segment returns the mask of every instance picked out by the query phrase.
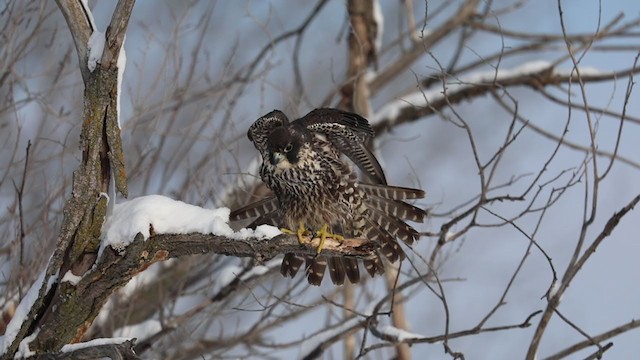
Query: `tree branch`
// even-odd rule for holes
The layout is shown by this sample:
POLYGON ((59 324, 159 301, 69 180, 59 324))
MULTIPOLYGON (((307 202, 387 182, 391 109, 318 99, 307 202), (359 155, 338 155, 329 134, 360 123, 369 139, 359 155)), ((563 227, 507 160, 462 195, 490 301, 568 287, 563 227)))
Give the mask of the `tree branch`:
MULTIPOLYGON (((58 351, 65 344, 80 341, 104 304, 112 293, 126 284, 134 276, 156 262, 187 255, 214 253, 238 257, 251 257, 261 262, 285 253, 293 253, 313 256, 317 254, 316 249, 320 239, 308 239, 304 247, 299 244, 296 235, 280 235, 268 240, 252 238, 238 240, 216 235, 195 233, 191 234, 155 234, 146 239, 139 233, 133 242, 121 253, 108 246, 95 267, 84 275, 75 286, 68 282, 61 282, 58 287, 59 297, 65 299, 51 306, 46 321, 46 326, 42 326, 39 335, 31 344, 31 349, 46 349, 46 351, 58 351)), ((322 253, 327 256, 343 256, 361 258, 374 258, 377 244, 368 240, 346 239, 341 242, 327 238, 322 253)))
POLYGON ((132 339, 119 344, 109 344, 99 345, 82 348, 76 350, 54 353, 49 353, 36 356, 34 359, 39 360, 83 360, 107 358, 107 359, 130 360, 142 359, 134 352, 135 340, 137 339, 132 339))
POLYGON ((81 74, 85 85, 88 80, 90 72, 87 64, 88 56, 88 41, 94 30, 87 13, 79 0, 56 0, 56 2, 61 11, 70 30, 77 52, 81 74))
MULTIPOLYGON (((385 116, 375 121, 373 127, 376 134, 380 134, 398 125, 415 121, 423 117, 434 114, 447 106, 484 95, 495 90, 496 86, 503 87, 528 86, 536 90, 547 86, 568 83, 576 80, 575 74, 557 74, 552 67, 524 74, 515 74, 511 76, 503 76, 494 81, 454 84, 462 85, 448 92, 445 86, 435 99, 429 99, 425 93, 424 106, 407 103, 393 116, 385 116)), ((621 71, 603 74, 582 75, 582 79, 586 83, 609 81, 640 72, 640 68, 630 68, 621 71)))
POLYGON ((613 214, 609 219, 602 230, 588 248, 584 252, 576 263, 568 269, 563 278, 563 282, 557 292, 550 298, 528 348, 526 359, 532 359, 536 357, 537 350, 545 330, 554 313, 560 302, 560 298, 570 284, 574 277, 602 242, 606 238, 610 235, 617 226, 623 217, 629 212, 633 210, 640 200, 640 194, 634 197, 630 202, 619 211, 613 214))
MULTIPOLYGON (((91 73, 86 62, 88 55, 87 41, 93 31, 89 15, 80 1, 58 0, 58 4, 72 33, 80 61, 79 64, 85 86, 81 135, 82 161, 74 173, 72 185, 72 194, 66 201, 63 212, 64 216, 56 242, 56 248, 47 267, 45 277, 35 301, 6 355, 13 356, 21 340, 38 326, 41 330, 33 342, 33 349, 38 353, 58 350, 67 342, 81 334, 90 325, 102 304, 88 301, 81 306, 89 307, 90 311, 67 312, 69 324, 82 324, 83 330, 79 327, 60 329, 66 326, 56 315, 71 304, 66 300, 78 293, 65 282, 52 289, 53 294, 45 294, 46 285, 54 274, 62 276, 70 269, 75 276, 85 274, 95 262, 100 241, 101 228, 105 216, 107 199, 99 194, 107 192, 111 177, 111 170, 115 170, 121 192, 126 195, 126 178, 116 107, 118 93, 117 80, 117 59, 134 0, 120 0, 112 17, 112 25, 107 32, 108 42, 106 52, 111 51, 113 58, 108 58, 104 67, 102 63, 91 73), (76 331, 75 337, 68 331, 76 331)), ((96 299, 90 296, 86 299, 96 299)))
POLYGON ((106 39, 105 46, 102 56, 101 63, 103 67, 111 69, 116 67, 118 57, 125 35, 129 20, 135 1, 136 0, 120 0, 115 9, 105 35, 106 39))

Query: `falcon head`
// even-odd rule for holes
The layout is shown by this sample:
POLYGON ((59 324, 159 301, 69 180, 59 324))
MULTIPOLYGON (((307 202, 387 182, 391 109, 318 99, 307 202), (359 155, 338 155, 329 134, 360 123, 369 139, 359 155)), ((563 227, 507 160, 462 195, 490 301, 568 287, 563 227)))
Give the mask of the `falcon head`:
POLYGON ((267 140, 267 153, 271 164, 279 168, 289 168, 294 165, 299 161, 299 155, 301 147, 307 142, 305 134, 293 128, 282 126, 284 127, 279 127, 272 131, 267 140))

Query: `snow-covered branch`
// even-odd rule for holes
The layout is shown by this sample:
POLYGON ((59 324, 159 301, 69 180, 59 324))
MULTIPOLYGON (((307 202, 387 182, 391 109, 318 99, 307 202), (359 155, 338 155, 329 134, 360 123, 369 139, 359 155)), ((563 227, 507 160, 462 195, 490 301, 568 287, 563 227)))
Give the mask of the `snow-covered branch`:
POLYGON ((110 359, 135 360, 141 358, 134 352, 135 339, 109 338, 111 339, 96 339, 91 341, 69 345, 65 345, 60 352, 44 354, 36 357, 37 359, 58 360, 87 359, 110 359))
MULTIPOLYGON (((371 122, 377 135, 398 125, 414 121, 426 116, 436 114, 446 107, 463 101, 482 96, 495 90, 497 85, 504 87, 527 86, 535 89, 577 81, 577 73, 569 70, 556 69, 552 64, 544 61, 533 61, 512 69, 502 69, 474 74, 467 76, 445 80, 430 88, 420 90, 388 103, 377 111, 371 122)), ((608 81, 640 72, 640 68, 631 68, 613 72, 601 72, 591 68, 581 69, 581 79, 586 82, 595 82, 608 81)))
MULTIPOLYGON (((187 255, 214 253, 238 257, 252 257, 259 263, 284 253, 294 253, 314 256, 320 239, 307 239, 308 244, 301 247, 296 236, 281 234, 278 229, 267 225, 259 226, 256 230, 244 229, 234 232, 228 224, 229 210, 225 208, 209 210, 161 196, 154 195, 139 198, 116 205, 113 214, 105 221, 101 237, 102 241, 97 263, 80 278, 65 273, 63 281, 58 284, 57 292, 64 295, 53 299, 49 307, 46 323, 32 341, 32 349, 59 350, 64 344, 80 340, 110 295, 129 282, 131 278, 156 262, 187 255)), ((375 257, 376 245, 367 240, 346 239, 341 242, 327 238, 322 254, 329 256, 347 256, 361 258, 375 257)), ((19 330, 21 324, 10 324, 19 330)), ((11 341, 4 348, 9 349, 11 341)))

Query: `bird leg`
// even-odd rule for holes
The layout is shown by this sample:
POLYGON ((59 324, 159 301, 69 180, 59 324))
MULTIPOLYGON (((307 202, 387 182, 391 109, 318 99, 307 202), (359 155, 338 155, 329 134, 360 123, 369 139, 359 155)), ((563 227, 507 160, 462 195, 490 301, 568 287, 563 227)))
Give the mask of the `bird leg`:
POLYGON ((316 236, 320 236, 320 242, 317 248, 317 253, 319 254, 324 246, 326 238, 329 237, 341 242, 344 238, 343 236, 336 234, 330 233, 328 230, 328 225, 324 224, 321 229, 317 231, 316 236))
POLYGON ((296 232, 286 228, 280 228, 281 232, 292 235, 296 235, 298 239, 299 244, 304 244, 304 241, 303 236, 309 235, 310 233, 305 227, 303 223, 304 222, 299 222, 299 226, 296 232))

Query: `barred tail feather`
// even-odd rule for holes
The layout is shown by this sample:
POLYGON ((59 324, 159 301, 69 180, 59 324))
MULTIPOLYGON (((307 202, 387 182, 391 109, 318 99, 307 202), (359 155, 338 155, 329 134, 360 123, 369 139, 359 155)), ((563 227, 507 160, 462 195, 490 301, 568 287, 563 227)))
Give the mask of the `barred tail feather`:
POLYGON ((281 266, 280 271, 283 276, 293 278, 297 273, 304 261, 304 259, 302 256, 292 253, 288 253, 284 255, 284 257, 281 266))
POLYGON ((336 257, 330 257, 328 264, 329 271, 332 282, 337 285, 343 285, 345 278, 345 268, 342 258, 336 257))
POLYGON ((322 282, 327 264, 327 258, 324 256, 317 256, 313 257, 309 256, 305 256, 305 265, 308 283, 312 285, 319 286, 322 282))
POLYGON ((233 221, 247 219, 267 214, 275 211, 278 207, 278 202, 275 196, 271 196, 266 198, 262 199, 235 210, 231 212, 230 216, 230 220, 233 221))
POLYGON ((373 222, 393 236, 398 238, 409 245, 413 244, 420 236, 419 232, 398 218, 385 214, 376 209, 370 209, 371 217, 373 222))
POLYGON ((397 200, 388 199, 379 197, 368 197, 366 201, 368 207, 372 207, 381 211, 386 214, 394 216, 398 218, 415 222, 422 223, 427 214, 424 210, 407 203, 397 200))
POLYGON ((342 258, 344 266, 345 273, 347 277, 352 284, 355 284, 359 282, 360 278, 360 274, 358 264, 358 260, 353 258, 348 258, 344 257, 346 258, 342 258))
POLYGON ((364 190, 369 196, 374 196, 386 199, 400 200, 413 199, 419 199, 425 197, 425 192, 420 189, 416 189, 383 185, 379 185, 365 184, 361 183, 357 185, 364 190))
POLYGON ((399 260, 403 260, 405 256, 404 252, 396 240, 394 236, 374 222, 370 221, 369 231, 365 235, 366 238, 372 241, 377 241, 380 245, 379 251, 389 262, 393 263, 399 260))
POLYGON ((276 223, 277 213, 273 212, 263 215, 262 215, 257 218, 248 225, 245 227, 248 228, 254 229, 258 226, 267 224, 268 225, 276 226, 276 223))
POLYGON ((383 262, 379 255, 376 254, 376 258, 372 259, 363 260, 363 264, 365 268, 365 269, 371 277, 375 277, 375 275, 382 275, 385 271, 383 262))

